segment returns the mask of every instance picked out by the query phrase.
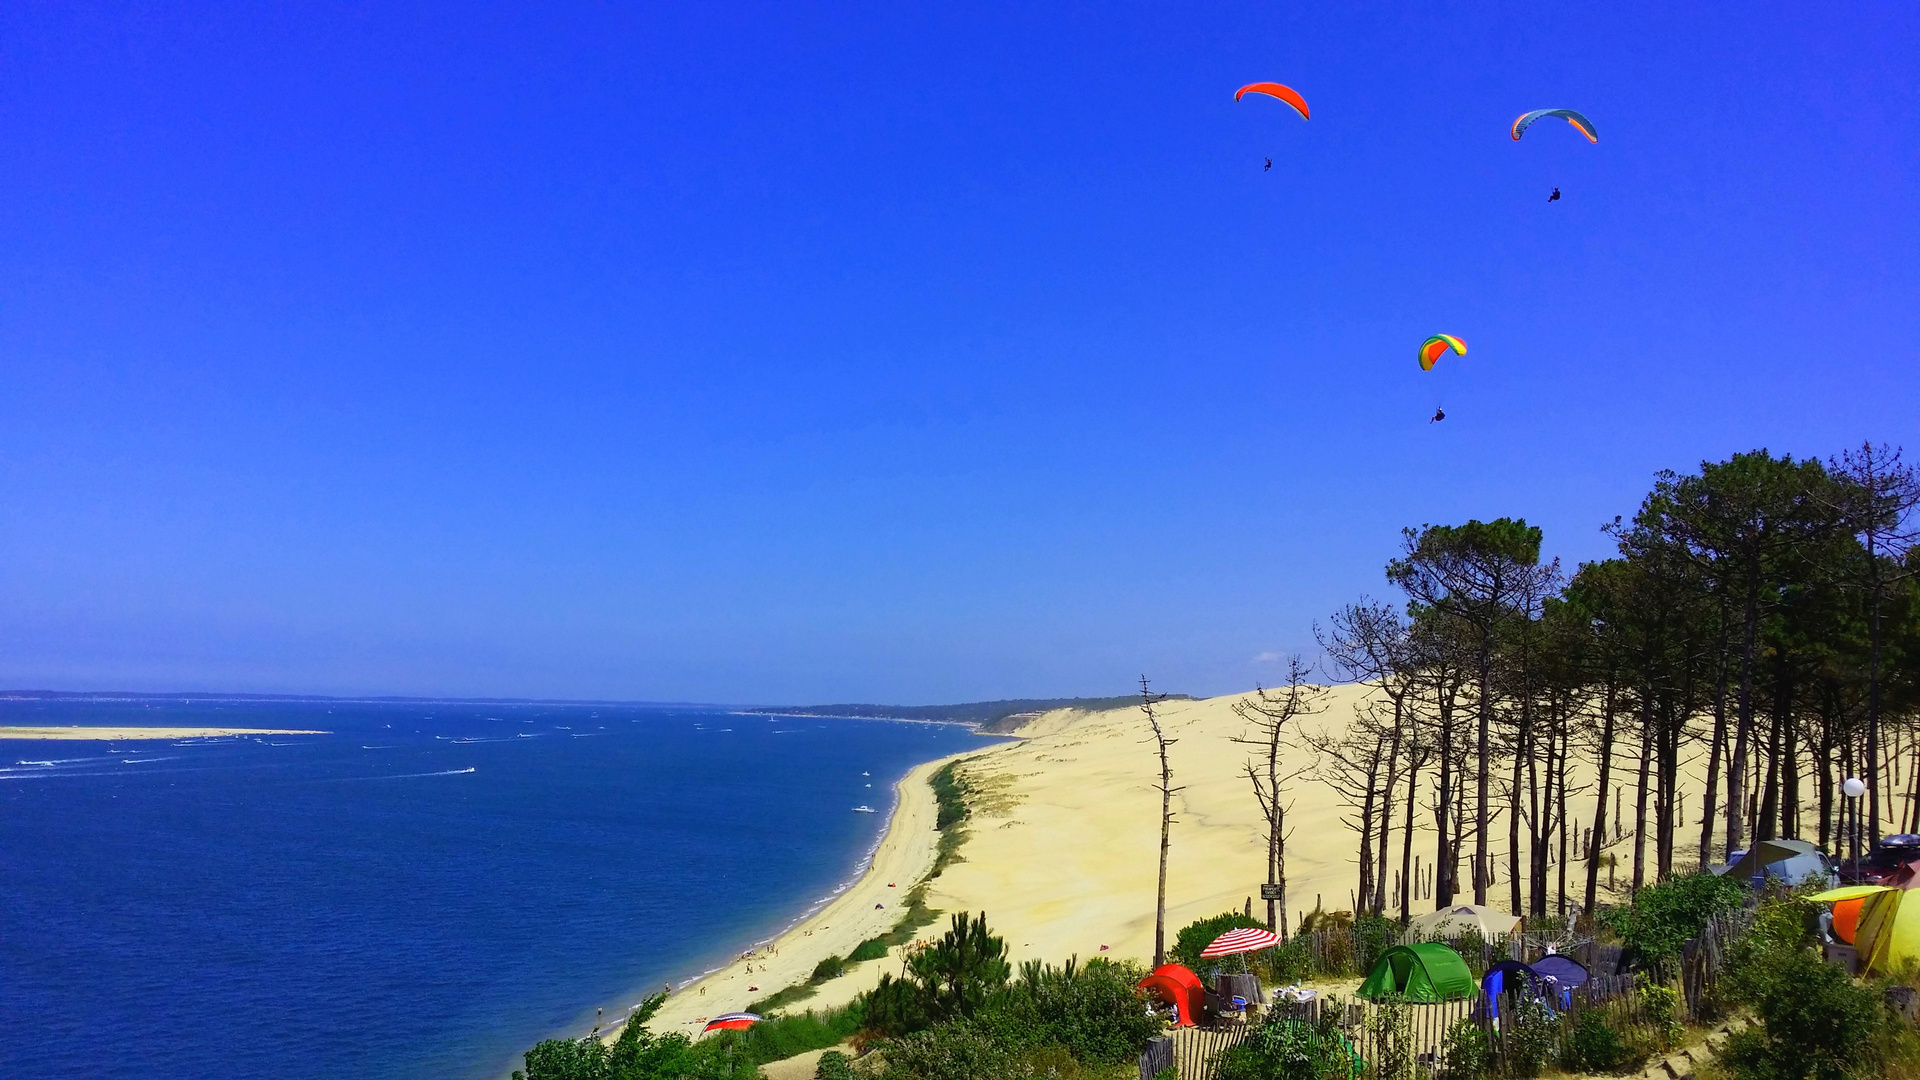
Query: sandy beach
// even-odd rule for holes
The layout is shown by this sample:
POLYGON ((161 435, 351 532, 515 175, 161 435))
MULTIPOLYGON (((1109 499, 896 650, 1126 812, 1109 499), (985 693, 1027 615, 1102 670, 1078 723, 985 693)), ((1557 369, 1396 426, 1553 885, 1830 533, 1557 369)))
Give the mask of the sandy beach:
POLYGON ((326 735, 332 732, 316 730, 234 728, 222 727, 198 727, 16 726, 0 726, 0 739, 18 740, 89 741, 107 742, 260 736, 326 735))
MULTIPOLYGON (((933 866, 939 835, 935 828, 937 807, 928 779, 952 757, 914 767, 896 786, 897 807, 865 873, 843 893, 769 944, 756 948, 752 959, 740 958, 690 984, 678 987, 650 1024, 652 1030, 697 1033, 711 1015, 742 1009, 750 1002, 806 980, 822 958, 849 955, 862 940, 890 931, 905 907, 905 895, 933 866)), ((847 975, 823 985, 823 995, 795 1007, 844 1003, 888 969, 889 960, 861 963, 847 975)))
MULTIPOLYGON (((1036 718, 1018 732, 1020 739, 959 756, 974 793, 968 837, 957 861, 932 883, 926 900, 943 915, 920 936, 938 935, 952 912, 984 910, 994 931, 1007 939, 1013 960, 1102 956, 1150 959, 1153 948, 1159 800, 1155 790, 1156 758, 1138 709, 1103 712, 1055 711, 1036 718)), ((1264 823, 1242 768, 1253 748, 1231 741, 1246 729, 1231 707, 1246 694, 1164 703, 1159 710, 1172 738, 1176 814, 1169 861, 1167 938, 1189 922, 1252 902, 1257 912, 1264 871, 1264 823)), ((822 957, 848 954, 859 941, 892 927, 899 898, 932 865, 935 805, 926 779, 941 763, 917 767, 900 785, 900 808, 868 874, 837 901, 773 943, 769 957, 732 965, 674 994, 655 1025, 657 1030, 697 1030, 697 1019, 733 1009, 806 979, 822 957)), ((1341 821, 1350 811, 1329 786, 1303 774, 1288 785, 1287 877, 1290 923, 1321 901, 1328 910, 1349 909, 1356 878, 1358 835, 1341 821)), ((791 1009, 841 1005, 874 985, 882 972, 898 972, 898 959, 891 957, 858 965, 791 1009)), ((1367 692, 1363 686, 1335 686, 1328 691, 1323 712, 1300 723, 1311 729, 1344 728, 1367 692)), ((1508 905, 1504 820, 1492 843, 1498 866, 1490 903, 1508 905)), ((1697 829, 1699 779, 1692 768, 1683 769, 1692 816, 1687 827, 1697 829)), ((1591 792, 1572 799, 1575 833, 1592 819, 1591 792)), ((1431 858, 1432 831, 1421 829, 1414 840, 1423 865, 1431 858)), ((1569 867, 1569 892, 1581 889, 1583 865, 1569 867)), ((1297 747, 1286 758, 1291 769, 1311 759, 1297 747)), ((1623 884, 1631 837, 1611 849, 1621 854, 1623 884)), ((1399 866, 1398 827, 1390 857, 1399 866)), ((1616 767, 1616 784, 1632 775, 1616 767)), ((1622 746, 1620 766, 1633 751, 1622 746)))

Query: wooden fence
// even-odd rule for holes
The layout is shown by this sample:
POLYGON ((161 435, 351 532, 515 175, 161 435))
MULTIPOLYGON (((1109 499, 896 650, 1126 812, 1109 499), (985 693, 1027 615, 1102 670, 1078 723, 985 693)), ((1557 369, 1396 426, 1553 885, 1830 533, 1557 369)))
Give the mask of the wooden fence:
MULTIPOLYGON (((1291 1003, 1276 1000, 1269 1015, 1272 1019, 1300 1021, 1319 1032, 1324 1009, 1338 1009, 1332 1018, 1343 1046, 1339 1050, 1358 1059, 1352 1080, 1401 1080, 1445 1073, 1448 1032, 1463 1020, 1471 1020, 1485 1033, 1497 1065, 1503 1070, 1514 1024, 1529 1000, 1523 993, 1501 996, 1495 1017, 1484 1008, 1484 998, 1433 1004, 1357 1001, 1291 1003)), ((1247 1038, 1259 1025, 1229 1014, 1210 1027, 1176 1029, 1163 1044, 1160 1040, 1140 1058, 1140 1080, 1150 1080, 1166 1068, 1176 1069, 1178 1080, 1217 1080, 1222 1056, 1247 1038)), ((1617 1030, 1638 1027, 1651 1031, 1676 1019, 1649 1012, 1633 975, 1595 974, 1584 984, 1551 1004, 1557 1018, 1553 1037, 1555 1053, 1562 1052, 1582 1013, 1595 1009, 1606 1009, 1608 1025, 1617 1030)), ((1724 942, 1745 928, 1738 914, 1717 921, 1687 946, 1692 983, 1707 992, 1724 956, 1724 942)), ((1486 943, 1486 959, 1502 955, 1508 943, 1486 943)), ((1696 1001, 1689 997, 1683 1007, 1690 1012, 1696 1001)))

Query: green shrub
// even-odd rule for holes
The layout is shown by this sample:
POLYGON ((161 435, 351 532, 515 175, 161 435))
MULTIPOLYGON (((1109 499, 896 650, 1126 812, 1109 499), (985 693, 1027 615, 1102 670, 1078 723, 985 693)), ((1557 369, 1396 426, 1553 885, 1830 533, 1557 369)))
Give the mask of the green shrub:
POLYGON ((1705 872, 1672 877, 1668 881, 1640 889, 1629 906, 1601 909, 1597 919, 1620 936, 1634 958, 1646 966, 1661 967, 1678 958, 1682 944, 1701 933, 1711 916, 1739 908, 1747 892, 1740 882, 1705 872))
POLYGON ((1168 961, 1182 964, 1196 971, 1202 968, 1201 951, 1222 934, 1230 930, 1242 928, 1266 928, 1265 921, 1230 910, 1214 917, 1198 920, 1179 930, 1174 944, 1168 954, 1168 961))
POLYGON ((1492 1048, 1486 1031, 1477 1020, 1462 1017, 1451 1025, 1444 1036, 1442 1053, 1445 1069, 1444 1080, 1481 1080, 1491 1071, 1493 1064, 1492 1048))
POLYGON ((1354 969, 1353 974, 1363 976, 1370 973, 1382 953, 1399 941, 1403 929, 1397 920, 1376 915, 1361 915, 1354 923, 1352 933, 1355 948, 1353 959, 1354 969))
POLYGON ((1270 984, 1277 986, 1299 982, 1313 977, 1313 957, 1305 939, 1296 937, 1270 951, 1267 962, 1270 984))
POLYGON ((1572 1072, 1610 1072, 1626 1066, 1632 1057, 1628 1046, 1606 1021, 1603 1010, 1589 1009, 1580 1014, 1568 1039, 1562 1062, 1563 1067, 1572 1072))
POLYGON ((1318 1023, 1272 1015, 1239 1044, 1221 1056, 1217 1080, 1344 1080, 1354 1072, 1354 1056, 1351 1045, 1336 1023, 1333 1010, 1324 1010, 1318 1023))
POLYGON ((1020 979, 986 1006, 978 1016, 981 1026, 1009 1044, 1028 1046, 1059 1046, 1076 1060, 1089 1065, 1115 1065, 1134 1060, 1163 1024, 1143 1007, 1136 985, 1146 971, 1136 965, 1097 959, 1080 968, 1072 959, 1061 968, 1030 961, 1022 966, 1020 979))
POLYGON ((601 1042, 597 1031, 585 1038, 544 1040, 524 1055, 525 1070, 515 1070, 515 1080, 756 1080, 757 1064, 741 1051, 734 1031, 695 1044, 680 1032, 656 1035, 646 1029, 646 1023, 665 1000, 665 993, 653 996, 635 1012, 613 1044, 601 1042))
POLYGON ((847 963, 856 963, 885 958, 891 946, 879 936, 863 940, 847 958, 847 963))
POLYGON ((1652 1035, 1657 1049, 1662 1050, 1670 1049, 1684 1033, 1684 1026, 1681 1016, 1681 1003, 1679 993, 1673 988, 1655 983, 1642 976, 1636 994, 1636 1004, 1643 1023, 1652 1035))
POLYGON ((844 1008, 819 1012, 811 1010, 799 1014, 771 1017, 737 1034, 734 1038, 739 1049, 756 1065, 783 1059, 805 1052, 838 1045, 864 1028, 864 1003, 857 1001, 844 1008))
POLYGON ((836 1050, 828 1050, 821 1055, 817 1062, 814 1080, 855 1080, 855 1075, 849 1060, 845 1054, 836 1050))
POLYGON ((1559 1033, 1559 1021, 1547 1004, 1536 999, 1525 1001, 1515 1005, 1503 1038, 1506 1066, 1511 1075, 1524 1078, 1536 1077, 1552 1061, 1559 1033))
POLYGON ((1718 983, 1718 992, 1729 1000, 1740 1003, 1756 1002, 1779 962, 1797 953, 1812 950, 1817 937, 1809 925, 1815 910, 1812 904, 1796 897, 1765 900, 1757 910, 1751 927, 1728 945, 1726 971, 1718 983))
POLYGON ((1749 972, 1749 1000, 1761 1023, 1733 1035, 1720 1050, 1719 1061, 1736 1080, 1847 1080, 1879 1075, 1878 1060, 1887 1022, 1881 1003, 1872 990, 1854 984, 1842 971, 1801 950, 1765 960, 1764 970, 1749 972))
POLYGON ((817 964, 810 977, 809 982, 820 983, 839 977, 845 973, 847 962, 836 954, 825 958, 817 964))
POLYGON ((882 1065, 876 1080, 992 1080, 1012 1075, 1015 1055, 1011 1049, 971 1022, 955 1022, 937 1025, 881 1044, 877 1052, 882 1065))
POLYGON ((958 762, 950 762, 935 773, 929 780, 937 801, 936 830, 944 831, 966 819, 969 811, 966 799, 967 789, 964 779, 957 769, 958 762))
POLYGON ((1377 1080, 1410 1080, 1417 1075, 1419 1048, 1414 1041, 1411 1006, 1399 1001, 1383 1001, 1371 1009, 1365 1022, 1366 1042, 1372 1049, 1373 1077, 1377 1080))

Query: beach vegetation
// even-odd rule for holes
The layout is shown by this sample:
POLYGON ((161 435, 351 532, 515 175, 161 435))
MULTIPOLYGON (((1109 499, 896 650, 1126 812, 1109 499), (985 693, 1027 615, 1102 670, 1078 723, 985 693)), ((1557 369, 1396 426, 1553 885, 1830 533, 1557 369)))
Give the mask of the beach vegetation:
POLYGON ((961 914, 943 938, 910 954, 900 977, 882 976, 881 984, 863 998, 867 1034, 876 1037, 875 1053, 858 1066, 872 1080, 994 1080, 1043 1075, 1056 1078, 1091 1077, 1132 1065, 1146 1045, 1165 1025, 1143 1005, 1135 985, 1146 971, 1137 964, 1097 959, 1082 965, 1074 958, 1059 967, 1030 960, 1011 978, 1003 942, 989 931, 984 917, 961 914))
POLYGON ((1760 1023, 1732 1034, 1717 1055, 1722 1067, 1737 1080, 1850 1080, 1881 1075, 1878 1069, 1890 1019, 1873 989, 1857 984, 1840 969, 1824 963, 1810 951, 1798 949, 1764 958, 1746 980, 1746 999, 1760 1023))
POLYGON ((821 960, 811 974, 809 981, 815 984, 821 983, 843 975, 847 968, 847 960, 837 955, 831 955, 821 960))
POLYGON ((1481 1080, 1491 1072, 1494 1066, 1492 1046, 1487 1029, 1476 1019, 1464 1016, 1449 1026, 1443 1038, 1442 1056, 1445 1063, 1444 1080, 1481 1080))
POLYGON ((868 1025, 882 1034, 902 1035, 935 1023, 971 1017, 1008 984, 1012 970, 1006 958, 1005 940, 989 932, 984 913, 976 916, 964 912, 953 915, 950 928, 939 940, 909 951, 901 978, 882 977, 881 984, 868 995, 868 1025))
POLYGON ((1323 1009, 1316 1020, 1296 1019, 1277 1012, 1269 1015, 1247 1038, 1220 1056, 1217 1075, 1219 1080, 1348 1080, 1355 1071, 1355 1055, 1351 1042, 1337 1024, 1335 1009, 1323 1009))
POLYGON ((1196 920, 1178 931, 1174 944, 1167 958, 1169 962, 1178 963, 1196 971, 1202 968, 1201 951, 1221 935, 1233 929, 1248 928, 1265 928, 1265 921, 1239 911, 1228 911, 1212 917, 1196 920))
POLYGON ((958 769, 959 761, 948 763, 934 773, 929 781, 935 795, 937 808, 936 829, 943 831, 965 820, 968 815, 965 780, 958 769))
POLYGON ((849 1058, 842 1052, 835 1050, 828 1050, 821 1055, 816 1064, 814 1080, 855 1080, 855 1075, 849 1058))
POLYGON ((1602 925, 1615 932, 1640 964, 1658 969, 1670 964, 1678 957, 1683 943, 1699 935, 1713 916, 1738 909, 1749 894, 1740 882, 1710 873, 1698 872, 1676 876, 1637 891, 1629 904, 1602 909, 1597 916, 1602 925))
POLYGON ((840 1045, 859 1033, 865 1027, 864 1004, 857 1000, 842 1008, 803 1012, 770 1017, 741 1031, 715 1034, 732 1042, 740 1053, 757 1064, 780 1060, 813 1050, 840 1045))
POLYGON ((1568 1035, 1561 1063, 1567 1071, 1579 1073, 1603 1073, 1616 1071, 1630 1064, 1634 1058, 1633 1050, 1608 1021, 1604 1010, 1591 1008, 1581 1012, 1568 1035))
POLYGON ((604 1042, 597 1027, 586 1037, 543 1040, 524 1055, 524 1069, 514 1071, 514 1080, 756 1080, 758 1064, 739 1049, 732 1037, 694 1041, 680 1033, 654 1034, 645 1026, 667 997, 664 993, 654 995, 636 1009, 616 1039, 604 1042))

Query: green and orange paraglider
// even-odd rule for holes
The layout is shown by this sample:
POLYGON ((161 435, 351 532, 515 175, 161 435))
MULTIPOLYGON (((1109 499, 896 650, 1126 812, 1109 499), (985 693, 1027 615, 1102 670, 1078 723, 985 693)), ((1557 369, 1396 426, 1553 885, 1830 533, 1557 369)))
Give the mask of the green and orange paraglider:
POLYGON ((1456 337, 1445 334, 1437 334, 1427 338, 1420 346, 1418 354, 1419 364, 1423 370, 1432 370, 1440 357, 1450 349, 1457 355, 1465 356, 1467 349, 1466 344, 1456 337))
POLYGON ((1309 107, 1304 98, 1290 87, 1274 82, 1256 82, 1241 87, 1234 93, 1236 102, 1249 93, 1254 93, 1272 97, 1289 105, 1304 119, 1310 119, 1309 107))
POLYGON ((1563 118, 1591 142, 1597 144, 1597 134, 1591 122, 1581 113, 1568 109, 1543 109, 1525 113, 1516 119, 1511 126, 1510 134, 1513 141, 1519 141, 1527 129, 1536 121, 1545 117, 1563 118))

